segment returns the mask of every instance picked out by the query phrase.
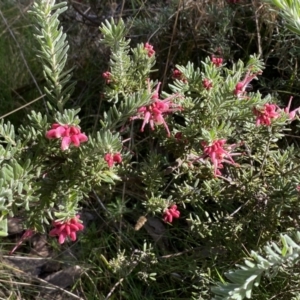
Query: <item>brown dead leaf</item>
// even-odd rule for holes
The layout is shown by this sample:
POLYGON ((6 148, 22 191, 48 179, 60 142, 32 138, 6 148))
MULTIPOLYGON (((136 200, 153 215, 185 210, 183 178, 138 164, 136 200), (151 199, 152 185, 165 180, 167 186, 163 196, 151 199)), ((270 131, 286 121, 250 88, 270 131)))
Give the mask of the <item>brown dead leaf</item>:
POLYGON ((165 225, 159 218, 152 217, 148 217, 147 220, 147 221, 144 225, 144 227, 148 233, 153 239, 156 244, 164 251, 167 249, 168 245, 168 241, 165 235, 166 230, 165 225))

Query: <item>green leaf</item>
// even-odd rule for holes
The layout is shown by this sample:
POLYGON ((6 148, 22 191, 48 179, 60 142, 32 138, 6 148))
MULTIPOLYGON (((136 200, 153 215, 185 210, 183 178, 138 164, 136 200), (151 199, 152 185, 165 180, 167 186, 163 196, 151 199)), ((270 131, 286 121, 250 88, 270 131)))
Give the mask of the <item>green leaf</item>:
POLYGON ((0 221, 0 235, 1 237, 5 237, 8 236, 8 231, 7 220, 6 218, 1 220, 0 221))

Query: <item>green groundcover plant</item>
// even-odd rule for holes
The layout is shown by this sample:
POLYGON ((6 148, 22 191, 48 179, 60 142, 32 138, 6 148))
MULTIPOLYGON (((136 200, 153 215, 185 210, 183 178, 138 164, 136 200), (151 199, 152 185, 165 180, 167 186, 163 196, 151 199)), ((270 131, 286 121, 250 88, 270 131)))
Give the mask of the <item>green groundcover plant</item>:
MULTIPOLYGON (((178 241, 178 250, 192 250, 195 242, 210 248, 221 247, 225 249, 226 264, 219 258, 209 264, 206 260, 198 261, 200 270, 208 276, 207 268, 216 270, 209 274, 210 282, 223 281, 212 289, 216 299, 237 299, 250 298, 253 286, 257 286, 263 274, 270 277, 297 264, 299 253, 299 232, 295 237, 295 241, 286 234, 281 235, 282 249, 269 240, 277 239, 280 233, 292 232, 299 214, 300 187, 300 161, 297 145, 288 137, 294 123, 298 129, 299 107, 293 108, 293 95, 286 107, 273 95, 263 95, 258 91, 251 91, 250 84, 258 80, 264 69, 263 61, 253 54, 247 62, 237 61, 229 69, 221 56, 207 57, 198 67, 189 62, 186 66, 176 65, 168 89, 150 78, 155 66, 155 49, 149 41, 136 45, 131 45, 123 19, 106 21, 101 26, 102 44, 110 49, 109 69, 101 75, 106 85, 100 119, 96 133, 89 128, 80 128, 80 109, 71 105, 75 83, 72 79, 72 69, 67 69, 68 42, 58 18, 67 8, 66 2, 35 0, 30 13, 35 26, 35 37, 40 46, 35 55, 40 60, 46 82, 44 90, 47 107, 44 111, 32 111, 17 130, 12 124, 2 119, 0 125, 0 188, 1 236, 7 236, 7 217, 23 216, 26 229, 22 241, 37 232, 48 232, 50 237, 57 237, 59 244, 75 240, 84 227, 79 214, 93 191, 100 198, 110 193, 118 201, 118 195, 127 195, 128 210, 143 217, 135 227, 141 227, 151 215, 157 217, 178 241), (227 253, 240 247, 241 242, 248 248, 266 245, 266 258, 253 251, 240 269, 226 274, 231 283, 225 283, 218 270, 234 265, 236 253, 227 253), (184 243, 186 231, 191 239, 184 243), (259 241, 255 238, 259 231, 259 241), (120 189, 126 183, 126 189, 120 189), (257 228, 258 223, 263 229, 257 228)), ((201 289, 193 282, 193 291, 189 295, 195 299, 209 299, 210 283, 201 289)), ((119 255, 107 263, 112 268, 118 269, 125 256, 119 255)), ((151 278, 155 279, 156 273, 151 273, 151 278)))

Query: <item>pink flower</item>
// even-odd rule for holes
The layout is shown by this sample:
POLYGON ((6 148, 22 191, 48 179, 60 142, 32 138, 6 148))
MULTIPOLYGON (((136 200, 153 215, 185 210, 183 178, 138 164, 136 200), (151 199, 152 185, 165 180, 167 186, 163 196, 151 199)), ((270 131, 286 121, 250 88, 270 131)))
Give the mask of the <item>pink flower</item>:
POLYGON ((110 169, 114 164, 113 155, 109 153, 107 153, 106 155, 105 153, 104 159, 107 163, 110 169))
POLYGON ((46 137, 49 139, 60 138, 64 135, 65 132, 68 127, 68 125, 62 125, 55 123, 53 125, 52 123, 51 129, 46 133, 46 137))
POLYGON ((89 139, 88 138, 84 133, 81 133, 80 128, 76 127, 77 126, 61 125, 56 123, 52 125, 50 130, 46 133, 46 138, 50 139, 54 139, 61 138, 62 140, 61 144, 61 148, 63 151, 68 149, 71 143, 72 144, 76 147, 79 147, 81 142, 85 142, 89 139))
POLYGON ((235 144, 228 146, 225 145, 226 141, 225 139, 220 139, 222 140, 217 140, 212 142, 211 144, 207 144, 206 142, 202 142, 202 146, 204 147, 204 157, 209 157, 214 167, 214 175, 216 176, 220 176, 221 174, 220 170, 218 170, 223 168, 223 162, 228 163, 236 166, 239 165, 235 163, 232 157, 232 156, 240 154, 238 153, 231 153, 229 152, 237 146, 236 144, 235 144))
POLYGON ((212 87, 212 83, 209 79, 205 78, 202 83, 203 83, 203 85, 206 90, 210 90, 212 87))
MULTIPOLYGON (((167 132, 168 137, 170 137, 170 132, 167 124, 164 119, 164 114, 169 113, 176 112, 174 111, 182 110, 182 106, 172 103, 171 99, 178 97, 178 94, 174 94, 170 96, 163 100, 159 99, 158 91, 160 87, 161 83, 158 83, 156 90, 152 93, 151 100, 152 102, 148 105, 141 107, 137 110, 137 115, 131 118, 131 120, 138 119, 144 119, 141 129, 143 133, 145 125, 149 123, 152 130, 154 130, 154 124, 159 125, 163 124, 167 132)), ((150 83, 148 79, 148 88, 150 94, 151 92, 150 83)))
POLYGON ((58 236, 58 241, 61 245, 62 244, 64 243, 66 238, 68 237, 73 241, 77 240, 76 239, 76 232, 84 229, 84 227, 79 221, 80 215, 75 215, 77 216, 66 221, 53 221, 52 224, 55 228, 50 231, 49 234, 51 236, 58 236))
POLYGON ((173 204, 175 205, 173 205, 169 208, 164 211, 164 213, 163 218, 165 222, 173 223, 172 222, 174 217, 175 218, 179 218, 180 216, 180 211, 177 210, 177 205, 173 204))
POLYGON ((114 154, 109 153, 105 154, 104 159, 107 163, 110 169, 115 163, 121 163, 122 161, 122 157, 120 153, 118 152, 114 154))
POLYGON ((211 59, 212 63, 217 67, 218 67, 222 66, 223 62, 223 58, 219 58, 212 56, 211 59))
POLYGON ((105 83, 108 84, 113 80, 111 80, 111 76, 112 74, 108 71, 107 71, 103 73, 102 76, 105 80, 105 83))
POLYGON ((296 188, 297 191, 300 192, 300 185, 297 185, 296 188))
POLYGON ((287 107, 284 110, 285 113, 288 114, 290 120, 294 120, 295 117, 297 112, 300 110, 300 107, 297 108, 290 112, 291 105, 292 99, 293 101, 293 96, 291 96, 287 107))
POLYGON ((23 242, 31 237, 35 234, 35 231, 30 229, 29 229, 25 230, 25 231, 20 239, 16 245, 9 253, 9 255, 12 255, 20 246, 23 242))
POLYGON ((147 52, 148 56, 148 57, 152 57, 155 53, 154 49, 153 51, 153 46, 148 43, 145 43, 144 47, 147 52))
POLYGON ((234 95, 235 95, 240 98, 246 93, 246 89, 248 85, 253 79, 257 77, 257 75, 259 75, 262 73, 250 74, 250 71, 248 71, 245 76, 245 78, 241 81, 237 83, 234 91, 234 95))
POLYGON ((280 114, 280 110, 277 105, 266 103, 262 109, 253 108, 253 112, 256 117, 256 126, 263 125, 270 126, 271 124, 271 120, 274 119, 278 118, 280 114), (278 112, 277 110, 278 108, 278 112))

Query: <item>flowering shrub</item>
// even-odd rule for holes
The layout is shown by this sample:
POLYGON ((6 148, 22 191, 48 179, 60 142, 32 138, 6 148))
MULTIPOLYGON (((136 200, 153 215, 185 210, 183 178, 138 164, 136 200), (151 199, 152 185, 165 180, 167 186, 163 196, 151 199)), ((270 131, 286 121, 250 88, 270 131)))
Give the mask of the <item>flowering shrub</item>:
MULTIPOLYGON (((7 217, 20 215, 24 218, 25 238, 30 238, 33 232, 42 232, 51 237, 58 237, 58 244, 76 241, 89 245, 88 256, 99 259, 99 252, 94 249, 101 249, 101 272, 118 282, 107 293, 107 299, 121 282, 120 293, 130 285, 131 280, 137 278, 149 286, 154 283, 156 274, 162 277, 162 282, 177 282, 179 286, 169 299, 178 297, 177 290, 182 289, 186 297, 197 299, 202 296, 211 299, 210 285, 221 277, 219 270, 227 267, 244 255, 244 248, 257 248, 275 237, 278 230, 291 231, 299 213, 299 160, 295 143, 288 140, 291 121, 298 122, 299 107, 291 109, 292 99, 286 108, 275 95, 248 91, 249 84, 263 72, 265 63, 255 55, 250 56, 247 62, 237 61, 230 66, 224 57, 208 57, 196 65, 190 62, 185 65, 177 65, 168 86, 154 79, 152 73, 156 62, 154 46, 148 43, 130 44, 124 22, 107 21, 100 26, 102 45, 109 48, 111 54, 107 71, 102 74, 105 84, 97 121, 92 126, 74 105, 75 99, 71 98, 75 86, 70 80, 72 70, 65 70, 69 45, 59 25, 58 15, 66 9, 66 4, 40 0, 34 3, 31 13, 36 26, 36 38, 40 45, 38 56, 42 64, 45 78, 46 111, 28 113, 28 121, 15 130, 11 123, 0 121, 0 156, 1 172, 0 183, 1 235, 7 235, 7 217), (92 226, 82 224, 78 214, 87 207, 93 208, 98 217, 92 226), (188 260, 191 255, 189 268, 181 268, 176 260, 188 260), (136 240, 131 240, 134 228, 136 240), (92 232, 97 238, 88 239, 92 232), (82 238, 76 234, 84 230, 82 238), (142 224, 134 227, 135 221, 142 224), (142 246, 140 240, 146 241, 142 246)), ((245 283, 233 276, 228 278, 242 285, 238 291, 240 299, 252 292, 251 271, 242 273, 245 283)), ((248 269, 267 271, 273 260, 284 263, 289 261, 273 253, 268 256, 268 265, 261 266, 265 261, 256 256, 257 266, 247 262, 248 269)), ((232 292, 221 288, 215 293, 227 296, 232 292)), ((298 247, 284 236, 286 242, 292 250, 298 247)), ((255 285, 261 278, 255 277, 255 285)))

